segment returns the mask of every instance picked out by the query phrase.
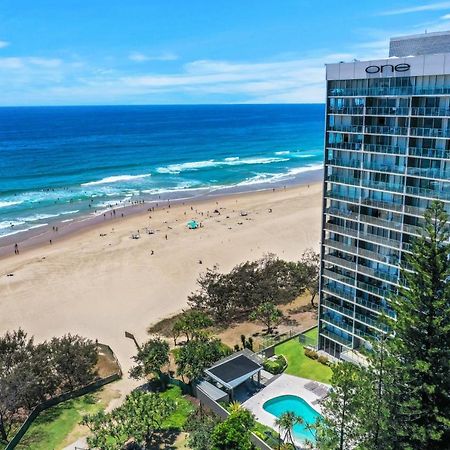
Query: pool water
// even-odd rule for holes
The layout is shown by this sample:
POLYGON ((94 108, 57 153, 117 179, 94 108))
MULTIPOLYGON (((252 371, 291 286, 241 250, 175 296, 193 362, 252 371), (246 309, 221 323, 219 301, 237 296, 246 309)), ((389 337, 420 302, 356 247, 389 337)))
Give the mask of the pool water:
MULTIPOLYGON (((298 396, 290 395, 282 395, 284 396, 274 397, 263 404, 263 409, 278 418, 284 413, 289 411, 294 413, 298 416, 302 417, 307 424, 312 425, 322 416, 315 410, 304 400, 298 396)), ((313 433, 303 425, 297 423, 293 429, 294 439, 301 441, 308 440, 314 442, 315 440, 313 433)))

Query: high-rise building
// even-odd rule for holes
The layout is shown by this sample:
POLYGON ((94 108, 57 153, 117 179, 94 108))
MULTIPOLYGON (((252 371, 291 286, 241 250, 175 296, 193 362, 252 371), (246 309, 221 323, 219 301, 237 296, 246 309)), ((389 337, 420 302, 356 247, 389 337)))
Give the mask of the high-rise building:
POLYGON ((319 326, 319 348, 336 357, 348 360, 357 360, 357 349, 368 345, 368 339, 385 331, 377 321, 381 313, 394 316, 388 300, 390 294, 397 290, 399 278, 399 266, 411 248, 411 240, 419 233, 425 209, 433 199, 443 200, 450 213, 450 32, 391 39, 390 59, 331 64, 326 67, 327 90, 324 185, 319 326))

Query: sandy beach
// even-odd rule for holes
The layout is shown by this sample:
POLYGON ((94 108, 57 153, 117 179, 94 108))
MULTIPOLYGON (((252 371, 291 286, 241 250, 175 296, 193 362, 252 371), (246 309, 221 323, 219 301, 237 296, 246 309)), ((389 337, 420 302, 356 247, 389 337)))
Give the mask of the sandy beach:
POLYGON ((308 246, 318 250, 320 237, 321 183, 309 185, 206 199, 202 202, 170 205, 151 212, 144 212, 127 217, 108 218, 93 227, 33 248, 0 259, 0 333, 21 327, 40 340, 67 333, 75 333, 110 344, 126 372, 131 364, 130 358, 135 349, 132 341, 124 337, 125 330, 134 333, 139 341, 145 340, 147 327, 159 319, 178 312, 185 307, 188 294, 196 288, 196 280, 199 274, 217 263, 221 271, 227 271, 240 262, 256 259, 269 252, 289 260, 296 260, 308 246), (203 223, 198 230, 189 230, 185 225, 191 218, 203 223), (131 239, 139 231, 140 239, 131 239), (154 234, 148 234, 145 229, 152 230, 154 234))

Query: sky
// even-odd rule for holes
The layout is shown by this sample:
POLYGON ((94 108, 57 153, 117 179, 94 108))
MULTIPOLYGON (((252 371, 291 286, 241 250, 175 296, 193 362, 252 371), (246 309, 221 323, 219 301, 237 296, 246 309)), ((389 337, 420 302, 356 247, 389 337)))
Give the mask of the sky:
POLYGON ((124 104, 279 103, 322 103, 324 99, 324 64, 355 59, 375 59, 387 56, 389 37, 415 33, 450 30, 450 1, 376 0, 49 0, 0 0, 0 106, 124 104))

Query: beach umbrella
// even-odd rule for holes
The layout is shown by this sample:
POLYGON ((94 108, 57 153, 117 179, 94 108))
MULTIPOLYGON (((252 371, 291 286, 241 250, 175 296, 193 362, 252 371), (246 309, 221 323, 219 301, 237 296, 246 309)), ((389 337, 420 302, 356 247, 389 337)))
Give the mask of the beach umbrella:
POLYGON ((187 224, 188 228, 191 229, 197 229, 199 226, 198 222, 194 220, 190 220, 187 224))

